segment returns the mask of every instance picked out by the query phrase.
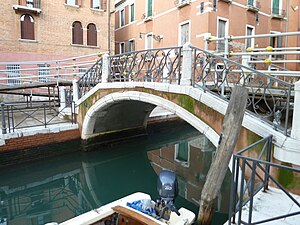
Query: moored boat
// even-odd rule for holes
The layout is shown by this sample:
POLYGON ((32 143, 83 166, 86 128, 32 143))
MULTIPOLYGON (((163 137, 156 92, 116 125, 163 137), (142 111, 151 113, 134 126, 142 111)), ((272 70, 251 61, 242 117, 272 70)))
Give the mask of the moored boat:
MULTIPOLYGON (((178 185, 176 176, 174 172, 167 170, 163 170, 159 176, 157 187, 159 193, 159 197, 154 203, 149 194, 137 192, 112 202, 61 223, 58 225, 123 225, 127 224, 136 225, 189 225, 193 223, 195 219, 195 214, 189 210, 184 208, 177 210, 174 204, 174 200, 178 193, 178 185)), ((49 223, 46 225, 54 225, 59 223, 49 223)))

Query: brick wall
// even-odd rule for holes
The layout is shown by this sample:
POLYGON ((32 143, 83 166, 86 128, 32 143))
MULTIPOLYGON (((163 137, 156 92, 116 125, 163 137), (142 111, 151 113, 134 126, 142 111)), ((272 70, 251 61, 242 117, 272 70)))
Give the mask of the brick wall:
POLYGON ((21 150, 28 149, 49 144, 65 142, 68 141, 78 139, 80 138, 80 133, 78 129, 74 129, 76 130, 61 131, 63 132, 55 133, 39 134, 31 136, 24 136, 22 137, 9 139, 5 140, 6 144, 2 146, 0 146, 0 154, 4 152, 17 150, 21 150))
POLYGON ((80 151, 80 133, 78 129, 64 131, 57 133, 39 134, 31 136, 26 136, 18 138, 7 139, 5 145, 0 147, 0 167, 12 166, 18 164, 27 163, 39 160, 44 160, 51 157, 60 156, 64 154, 80 151))

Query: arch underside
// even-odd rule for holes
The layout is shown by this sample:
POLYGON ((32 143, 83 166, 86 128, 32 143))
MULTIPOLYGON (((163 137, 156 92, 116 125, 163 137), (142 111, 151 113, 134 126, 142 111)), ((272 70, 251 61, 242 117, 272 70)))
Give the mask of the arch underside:
POLYGON ((156 95, 137 91, 128 91, 124 92, 117 92, 109 94, 95 102, 88 111, 85 116, 82 127, 81 138, 86 141, 90 139, 108 134, 123 132, 129 132, 127 135, 137 135, 130 132, 134 130, 139 132, 146 129, 148 117, 153 109, 157 106, 159 106, 175 114, 179 117, 184 120, 200 132, 206 135, 211 142, 216 146, 219 138, 219 135, 209 126, 196 116, 173 102, 156 95))

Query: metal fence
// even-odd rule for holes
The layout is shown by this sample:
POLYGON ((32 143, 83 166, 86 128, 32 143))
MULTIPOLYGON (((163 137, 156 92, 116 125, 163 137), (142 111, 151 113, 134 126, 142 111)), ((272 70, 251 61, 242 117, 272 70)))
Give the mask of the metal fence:
POLYGON ((113 82, 120 81, 143 81, 156 82, 175 83, 180 84, 181 69, 182 57, 181 58, 182 47, 170 47, 172 48, 151 49, 126 53, 113 56, 110 57, 110 68, 111 68, 109 81, 113 82))
POLYGON ((66 122, 66 114, 69 114, 69 118, 67 118, 72 124, 76 123, 75 110, 75 105, 73 101, 71 105, 66 104, 65 107, 59 107, 59 103, 52 101, 35 101, 31 102, 17 102, 7 103, 1 102, 1 120, 2 134, 12 133, 19 129, 42 126, 46 128, 52 125, 66 122))
MULTIPOLYGON (((232 174, 232 181, 230 205, 229 219, 228 224, 249 225, 261 224, 282 219, 300 214, 300 202, 294 198, 271 172, 275 170, 284 170, 293 173, 300 173, 300 169, 290 167, 276 164, 271 162, 272 142, 272 136, 269 136, 253 144, 233 155, 232 174), (291 213, 280 215, 270 218, 266 218, 255 221, 253 220, 254 206, 254 196, 261 190, 267 191, 268 189, 269 182, 272 182, 277 187, 294 203, 299 207, 298 211, 291 213), (248 216, 247 220, 243 219, 244 208, 247 204, 248 212, 247 211, 248 216), (255 156, 257 157, 251 157, 247 155, 255 156)), ((273 210, 271 206, 269 210, 273 210)))
POLYGON ((247 102, 247 109, 260 118, 265 120, 277 129, 282 130, 287 136, 290 123, 290 117, 291 93, 294 87, 294 85, 279 79, 242 65, 239 63, 200 49, 193 47, 193 62, 192 69, 193 71, 192 82, 195 87, 199 87, 216 95, 226 100, 230 99, 232 88, 236 85, 241 85, 247 87, 249 91, 247 102))

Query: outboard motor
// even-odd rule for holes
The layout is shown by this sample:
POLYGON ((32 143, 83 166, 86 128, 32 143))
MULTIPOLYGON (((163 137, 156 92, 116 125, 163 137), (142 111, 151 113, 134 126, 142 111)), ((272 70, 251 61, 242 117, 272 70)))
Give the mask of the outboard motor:
POLYGON ((167 170, 163 170, 160 174, 157 181, 157 188, 159 196, 156 202, 155 209, 156 213, 162 218, 169 221, 170 217, 171 211, 175 212, 178 215, 180 215, 174 204, 174 201, 178 194, 178 183, 176 175, 173 171, 167 170))

